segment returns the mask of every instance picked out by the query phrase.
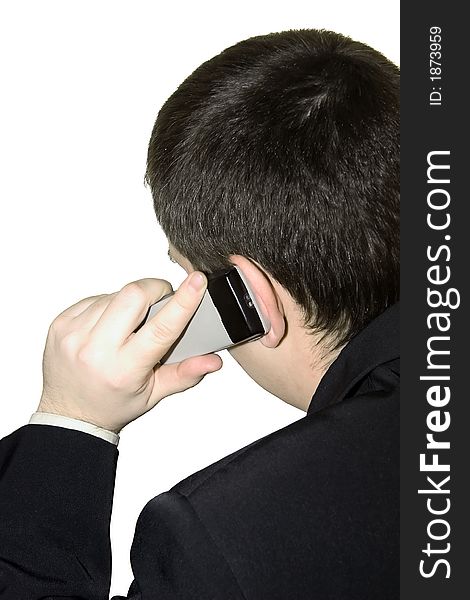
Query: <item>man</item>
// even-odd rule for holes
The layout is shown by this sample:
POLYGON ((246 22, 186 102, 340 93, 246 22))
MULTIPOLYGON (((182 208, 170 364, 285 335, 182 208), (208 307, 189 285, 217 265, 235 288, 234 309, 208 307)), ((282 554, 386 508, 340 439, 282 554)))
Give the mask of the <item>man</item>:
POLYGON ((221 358, 211 354, 164 366, 158 363, 193 315, 208 283, 204 274, 234 263, 243 270, 272 326, 262 339, 235 347, 229 351, 253 379, 276 396, 308 412, 304 418, 257 441, 197 473, 147 503, 138 520, 131 555, 134 577, 127 599, 398 599, 399 502, 398 493, 399 360, 398 355, 399 217, 399 69, 373 49, 333 32, 302 29, 252 38, 225 50, 189 76, 160 110, 150 141, 146 179, 151 188, 157 217, 168 238, 171 256, 190 274, 164 309, 134 334, 149 306, 171 289, 165 280, 145 279, 129 284, 115 294, 86 298, 59 315, 50 327, 43 361, 44 389, 33 420, 0 442, 0 595, 9 599, 108 599, 111 563, 109 533, 119 431, 167 396, 197 384, 204 375, 221 368, 221 358))

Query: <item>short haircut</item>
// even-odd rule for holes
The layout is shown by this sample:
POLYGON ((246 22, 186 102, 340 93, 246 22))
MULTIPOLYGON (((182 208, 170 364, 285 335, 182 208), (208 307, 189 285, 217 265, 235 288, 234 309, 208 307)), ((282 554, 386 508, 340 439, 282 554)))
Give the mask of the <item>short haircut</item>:
POLYGON ((333 348, 341 346, 399 298, 399 68, 375 49, 337 33, 325 30, 302 29, 254 37, 233 45, 196 69, 169 98, 159 112, 149 143, 146 182, 151 188, 156 216, 171 244, 199 270, 208 272, 229 266, 228 256, 236 253, 255 260, 288 291, 299 306, 306 327, 331 338, 333 348))

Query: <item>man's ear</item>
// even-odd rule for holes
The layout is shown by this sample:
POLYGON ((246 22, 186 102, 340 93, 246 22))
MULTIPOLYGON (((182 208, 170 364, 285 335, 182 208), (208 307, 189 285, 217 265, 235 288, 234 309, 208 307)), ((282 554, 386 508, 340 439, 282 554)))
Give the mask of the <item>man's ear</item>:
POLYGON ((231 255, 229 258, 230 262, 240 268, 244 276, 248 281, 258 303, 261 309, 270 321, 270 329, 267 334, 260 338, 260 342, 268 348, 275 348, 284 336, 286 328, 283 305, 265 270, 253 260, 240 255, 231 255))

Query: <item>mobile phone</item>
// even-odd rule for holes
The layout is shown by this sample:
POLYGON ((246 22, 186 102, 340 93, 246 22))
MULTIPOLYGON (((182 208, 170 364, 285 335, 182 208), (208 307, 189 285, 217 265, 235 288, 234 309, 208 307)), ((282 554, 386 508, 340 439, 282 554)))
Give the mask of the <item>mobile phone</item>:
MULTIPOLYGON (((216 352, 249 341, 254 341, 269 332, 270 324, 266 315, 262 313, 254 294, 242 272, 237 266, 228 268, 210 273, 206 273, 208 284, 201 303, 191 319, 177 340, 159 362, 163 364, 171 364, 179 362, 186 358, 216 352)), ((171 292, 150 307, 145 318, 134 332, 136 332, 150 319, 165 306, 175 292, 171 292)))

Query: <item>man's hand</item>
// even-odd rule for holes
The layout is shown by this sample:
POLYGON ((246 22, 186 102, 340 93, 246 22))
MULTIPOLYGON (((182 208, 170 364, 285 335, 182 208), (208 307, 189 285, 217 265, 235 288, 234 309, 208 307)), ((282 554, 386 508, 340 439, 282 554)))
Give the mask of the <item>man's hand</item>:
POLYGON ((153 408, 162 398, 189 388, 200 382, 205 374, 221 369, 222 361, 218 355, 212 354, 189 358, 172 365, 157 364, 184 329, 199 305, 207 285, 206 275, 194 271, 185 280, 168 303, 136 333, 132 333, 143 320, 150 305, 172 291, 171 284, 165 280, 143 279, 127 284, 118 292, 108 295, 101 295, 83 299, 58 315, 49 328, 43 359, 43 390, 38 411, 53 413, 86 421, 117 433, 127 424, 153 408))

